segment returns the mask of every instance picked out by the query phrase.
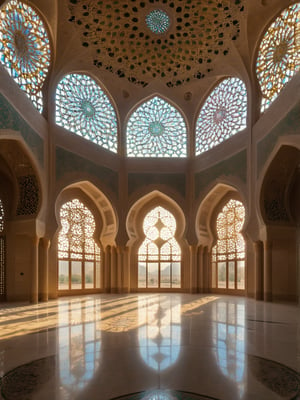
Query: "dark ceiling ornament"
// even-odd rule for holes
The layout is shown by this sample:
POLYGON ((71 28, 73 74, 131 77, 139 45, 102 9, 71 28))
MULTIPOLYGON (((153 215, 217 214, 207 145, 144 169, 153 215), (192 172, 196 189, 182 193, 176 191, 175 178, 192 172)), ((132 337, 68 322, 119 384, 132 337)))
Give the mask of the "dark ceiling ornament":
POLYGON ((103 70, 109 71, 138 85, 147 86, 154 78, 162 81, 169 87, 175 87, 196 79, 200 79, 213 70, 214 59, 220 56, 225 56, 229 53, 230 42, 235 40, 239 37, 241 16, 244 11, 244 0, 191 0, 181 1, 163 0, 159 1, 149 0, 142 1, 132 0, 116 0, 111 2, 92 0, 69 0, 70 21, 80 32, 82 46, 90 48, 93 57, 94 65, 103 70))

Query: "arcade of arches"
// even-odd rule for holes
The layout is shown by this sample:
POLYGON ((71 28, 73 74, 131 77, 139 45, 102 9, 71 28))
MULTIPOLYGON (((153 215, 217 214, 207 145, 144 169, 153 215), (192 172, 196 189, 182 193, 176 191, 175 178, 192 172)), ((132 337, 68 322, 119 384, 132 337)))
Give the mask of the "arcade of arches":
MULTIPOLYGON (((1 13, 5 13, 5 7, 18 8, 25 14, 32 10, 44 22, 40 26, 36 20, 29 41, 21 26, 14 41, 16 55, 11 58, 5 42, 10 43, 9 21, 0 27, 1 54, 0 83, 0 301, 45 301, 62 296, 94 293, 171 292, 237 294, 261 300, 298 302, 300 298, 300 110, 299 40, 299 4, 288 1, 235 1, 230 29, 217 33, 224 41, 207 36, 207 45, 187 44, 174 33, 182 27, 188 29, 183 15, 174 17, 175 10, 165 0, 159 14, 162 19, 158 28, 150 17, 145 24, 131 21, 118 48, 107 50, 118 36, 105 39, 103 32, 110 24, 104 17, 101 29, 92 36, 87 11, 83 12, 76 1, 33 1, 23 3, 13 0, 4 3, 1 13), (277 43, 271 59, 277 66, 266 79, 262 62, 269 66, 266 41, 269 25, 292 3, 285 26, 295 26, 296 55, 288 65, 290 69, 284 76, 285 61, 288 56, 289 39, 277 43), (145 67, 137 54, 144 39, 142 29, 147 30, 145 67), (130 41, 136 30, 140 30, 136 53, 122 42, 130 41), (163 40, 169 48, 171 38, 179 55, 164 53, 163 40), (42 49, 36 50, 31 41, 43 36, 47 32, 42 49), (272 79, 280 69, 283 76, 277 90, 272 79), (217 59, 212 64, 206 46, 211 46, 217 59), (174 65, 178 62, 176 74, 171 73, 164 65, 174 65), (32 61, 23 55, 32 46, 32 61), (22 77, 18 75, 18 69, 31 71, 22 77), (193 45, 200 52, 195 60, 193 45), (190 51, 186 65, 183 54, 190 51), (103 44, 103 49, 98 50, 97 40, 103 44), (260 11, 259 18, 255 18, 257 7, 260 11)), ((208 6, 206 25, 213 15, 208 6)), ((150 16, 153 6, 146 1, 150 16)))

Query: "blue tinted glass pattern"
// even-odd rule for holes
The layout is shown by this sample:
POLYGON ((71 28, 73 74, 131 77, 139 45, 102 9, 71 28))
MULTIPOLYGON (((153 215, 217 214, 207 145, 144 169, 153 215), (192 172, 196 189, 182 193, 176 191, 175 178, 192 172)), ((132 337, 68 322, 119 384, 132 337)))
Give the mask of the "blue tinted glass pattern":
POLYGON ((245 85, 239 78, 227 78, 222 81, 211 93, 205 102, 200 112, 196 125, 196 156, 216 146, 238 132, 246 128, 247 110, 247 93, 245 85))
POLYGON ((130 157, 186 157, 187 153, 187 135, 185 122, 179 111, 164 100, 158 97, 155 97, 144 103, 132 113, 127 125, 127 155, 130 157))
POLYGON ((0 55, 1 61, 9 73, 14 79, 23 91, 25 91, 37 109, 42 112, 43 108, 42 89, 50 64, 51 54, 49 40, 44 24, 41 19, 31 7, 21 2, 13 0, 0 9, 0 55))
POLYGON ((57 86, 56 95, 56 123, 61 126, 113 152, 117 152, 118 139, 117 130, 117 120, 115 111, 108 97, 95 81, 87 75, 81 74, 69 74, 62 79, 57 86))

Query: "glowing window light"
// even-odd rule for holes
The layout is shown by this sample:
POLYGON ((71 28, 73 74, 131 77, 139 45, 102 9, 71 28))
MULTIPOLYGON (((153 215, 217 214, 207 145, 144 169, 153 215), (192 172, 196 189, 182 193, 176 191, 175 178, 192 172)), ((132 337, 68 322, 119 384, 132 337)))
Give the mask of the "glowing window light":
POLYGON ((247 92, 245 84, 239 78, 229 78, 223 80, 211 93, 207 99, 200 112, 196 125, 196 156, 216 146, 235 134, 240 131, 246 128, 247 120, 247 92))
POLYGON ((58 257, 59 279, 58 286, 59 290, 80 289, 89 289, 100 288, 100 250, 94 240, 93 236, 95 229, 95 220, 90 210, 81 202, 77 198, 62 205, 60 212, 60 219, 62 228, 59 234, 58 243, 58 257))
POLYGON ((40 113, 43 109, 43 98, 41 90, 49 70, 51 55, 49 39, 43 22, 36 12, 29 6, 19 1, 12 0, 0 9, 0 59, 6 69, 20 87, 29 97, 40 113))
POLYGON ((146 23, 148 27, 153 33, 158 34, 162 34, 166 32, 169 29, 170 25, 170 19, 168 15, 165 11, 159 9, 155 9, 150 12, 146 17, 146 23))
POLYGON ((240 232, 243 226, 245 218, 245 210, 243 204, 236 200, 231 199, 223 208, 217 218, 216 226, 218 239, 216 244, 212 250, 212 285, 214 288, 227 289, 245 289, 245 242, 243 236, 240 232))
POLYGON ((262 95, 261 112, 264 112, 277 97, 283 88, 292 78, 300 68, 300 3, 296 3, 287 8, 273 21, 264 35, 260 44, 256 65, 256 73, 260 86, 262 95))
POLYGON ((143 224, 143 230, 146 237, 139 249, 138 254, 138 288, 181 288, 181 250, 174 236, 176 229, 176 221, 173 215, 162 207, 158 206, 148 213, 145 218, 143 224))
POLYGON ((62 79, 57 86, 56 95, 56 123, 61 126, 113 152, 117 152, 117 120, 115 111, 108 97, 94 80, 88 76, 83 74, 69 74, 62 79))
POLYGON ((130 157, 186 157, 187 153, 187 138, 186 125, 182 116, 176 109, 164 100, 158 97, 154 97, 140 106, 131 116, 127 125, 127 155, 130 157))

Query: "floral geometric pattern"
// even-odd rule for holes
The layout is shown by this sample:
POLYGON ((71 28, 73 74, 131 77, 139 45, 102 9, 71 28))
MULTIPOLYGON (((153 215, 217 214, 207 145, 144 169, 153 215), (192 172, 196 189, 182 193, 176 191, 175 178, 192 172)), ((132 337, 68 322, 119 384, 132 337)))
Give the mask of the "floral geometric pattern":
POLYGON ((180 113, 172 106, 164 100, 158 97, 155 97, 144 103, 132 113, 127 125, 127 155, 130 157, 186 157, 187 153, 187 138, 186 125, 184 120, 180 113))
POLYGON ((27 94, 40 113, 43 109, 42 88, 49 69, 51 54, 49 40, 44 24, 36 12, 29 6, 21 2, 14 0, 10 0, 0 11, 0 58, 9 73, 14 79, 23 91, 27 94))
POLYGON ((56 123, 61 126, 113 152, 117 152, 117 120, 115 111, 108 97, 92 78, 86 75, 80 74, 69 74, 62 79, 57 86, 56 95, 56 123))
POLYGON ((174 0, 153 1, 119 0, 110 1, 104 0, 90 1, 68 0, 69 20, 80 33, 81 45, 90 52, 95 66, 122 79, 126 79, 133 84, 145 87, 154 79, 158 78, 168 87, 177 87, 202 78, 211 72, 214 68, 214 60, 216 56, 224 58, 230 53, 231 43, 239 39, 241 27, 246 8, 246 0, 191 0, 174 2, 174 0))
POLYGON ((145 217, 143 223, 143 229, 145 238, 138 250, 138 282, 138 288, 145 288, 157 287, 166 288, 177 288, 181 287, 181 270, 180 266, 181 256, 181 250, 179 245, 175 238, 176 226, 176 220, 170 212, 159 206, 149 212, 145 217))
POLYGON ((146 17, 146 23, 148 27, 153 33, 157 34, 161 34, 165 32, 169 29, 170 23, 170 19, 168 15, 165 11, 159 9, 155 9, 150 12, 146 17))
POLYGON ((239 78, 227 78, 222 81, 210 94, 202 108, 196 124, 196 156, 214 147, 245 128, 247 123, 247 92, 245 84, 239 78))
POLYGON ((291 79, 300 68, 300 3, 296 3, 283 11, 272 23, 264 35, 260 44, 256 65, 256 73, 260 85, 262 97, 261 112, 264 112, 277 97, 282 89, 291 79))

